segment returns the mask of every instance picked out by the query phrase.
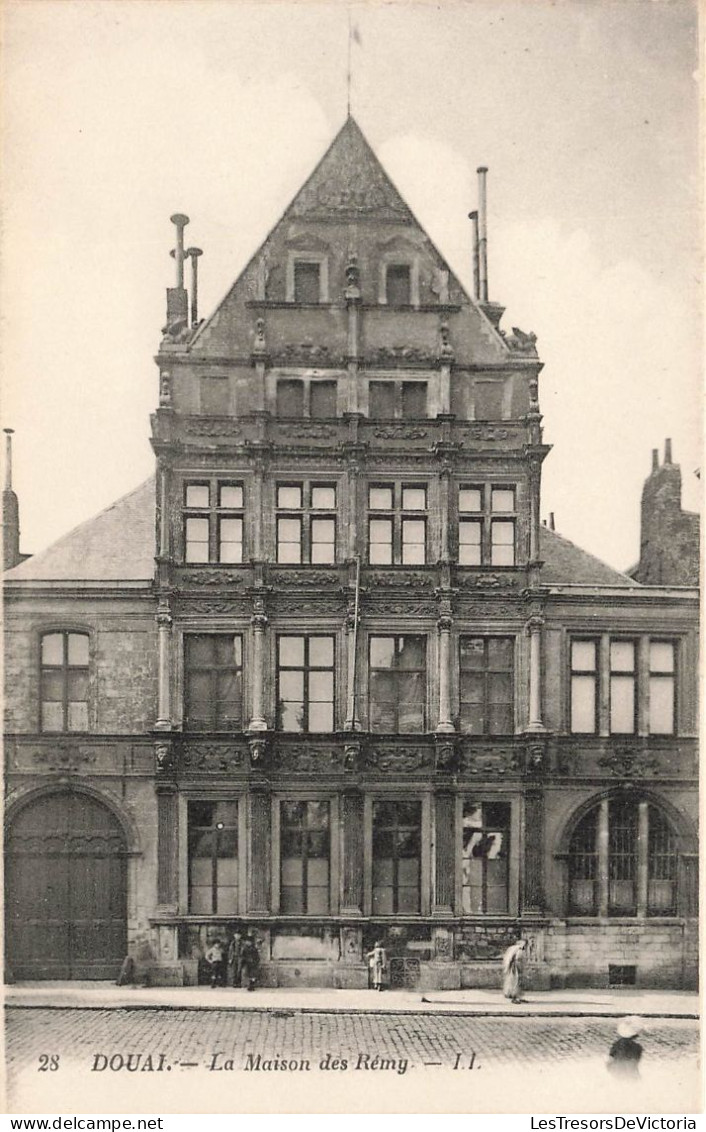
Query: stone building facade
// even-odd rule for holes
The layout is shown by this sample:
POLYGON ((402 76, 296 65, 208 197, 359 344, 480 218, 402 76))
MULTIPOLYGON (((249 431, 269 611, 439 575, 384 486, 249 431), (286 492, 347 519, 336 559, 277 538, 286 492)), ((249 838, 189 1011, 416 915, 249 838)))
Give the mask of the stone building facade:
POLYGON ((601 563, 540 523, 540 472, 547 453, 537 392, 541 366, 533 335, 499 328, 504 309, 488 300, 484 169, 474 227, 475 295, 469 297, 395 189, 351 118, 214 314, 202 322, 183 283, 187 259, 195 276, 200 249, 184 248, 185 217, 176 215, 176 276, 158 356, 159 402, 151 420, 156 476, 92 521, 6 573, 7 955, 15 978, 113 978, 128 951, 151 982, 196 982, 208 942, 248 926, 258 936, 263 980, 272 985, 367 986, 366 952, 381 938, 388 951, 392 986, 446 987, 496 985, 501 951, 520 934, 529 939, 531 985, 692 986, 696 978, 697 590, 668 580, 646 585, 601 563))

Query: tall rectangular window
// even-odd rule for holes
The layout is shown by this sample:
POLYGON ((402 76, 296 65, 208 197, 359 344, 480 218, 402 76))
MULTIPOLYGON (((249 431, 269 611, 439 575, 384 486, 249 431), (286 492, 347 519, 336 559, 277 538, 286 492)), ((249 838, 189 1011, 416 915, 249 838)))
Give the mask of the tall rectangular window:
POLYGON ((242 731, 242 636, 225 634, 187 634, 184 639, 184 681, 185 689, 184 726, 188 730, 242 731))
POLYGON ((675 648, 673 642, 651 641, 649 651, 649 730, 651 734, 675 734, 675 648))
POLYGON ((425 485, 390 483, 370 486, 368 493, 368 522, 369 560, 371 564, 386 565, 394 564, 423 565, 426 561, 427 515, 427 490, 425 485))
POLYGON ((277 416, 289 418, 302 418, 304 414, 304 384, 301 380, 291 379, 281 379, 277 381, 276 394, 276 408, 277 416))
POLYGON ((399 636, 371 636, 369 642, 369 703, 370 727, 372 731, 387 733, 419 733, 425 731, 426 721, 426 639, 420 635, 399 636))
POLYGON ((334 637, 326 635, 280 635, 277 642, 277 725, 279 730, 293 732, 332 732, 334 728, 334 637))
POLYGON ((89 638, 87 634, 68 632, 43 633, 41 640, 41 730, 45 732, 55 732, 88 731, 89 638))
POLYGON ((514 733, 514 699, 513 686, 514 664, 514 642, 512 637, 462 637, 460 641, 460 689, 461 729, 464 733, 479 735, 493 735, 510 734, 514 733))
POLYGON ((463 810, 462 861, 462 906, 464 914, 504 914, 508 912, 509 840, 511 808, 509 803, 464 800, 463 810))
POLYGON ((303 801, 281 801, 280 806, 280 911, 284 914, 327 914, 329 910, 330 872, 330 835, 329 802, 307 800, 303 801))
POLYGON ((507 567, 516 565, 516 498, 514 486, 464 485, 459 487, 458 498, 459 542, 459 564, 469 566, 490 565, 496 567, 507 567))
POLYGON ((411 302, 411 273, 409 264, 388 264, 386 268, 386 301, 389 306, 409 306, 411 302))
POLYGON ((403 382, 401 392, 401 414, 403 419, 417 420, 427 418, 427 383, 419 380, 414 382, 403 382))
POLYGON ((373 915, 408 914, 418 914, 420 910, 421 838, 421 801, 384 801, 373 801, 373 915))
POLYGON ((234 801, 188 801, 188 822, 189 912, 193 914, 238 914, 239 877, 238 872, 238 804, 234 801))
POLYGON ((571 641, 571 732, 576 733, 595 734, 597 730, 598 652, 598 642, 594 640, 576 640, 571 641))
POLYGON ((480 566, 482 561, 483 507, 483 487, 464 487, 459 489, 458 499, 459 515, 459 564, 469 566, 480 566))
POLYGON ((491 548, 490 563, 494 566, 515 566, 515 519, 510 517, 502 518, 496 517, 514 515, 515 507, 515 493, 513 488, 505 488, 491 487, 491 548))
POLYGON ((303 563, 334 564, 336 559, 336 486, 331 484, 314 484, 305 482, 296 484, 278 484, 276 488, 277 522, 277 559, 278 563, 299 564, 303 563))
POLYGON ((242 483, 216 480, 189 482, 184 485, 183 529, 184 533, 184 559, 186 563, 206 563, 210 562, 239 564, 243 562, 244 544, 244 489, 242 483))
POLYGON ((634 641, 610 640, 610 734, 633 734, 636 729, 636 673, 635 658, 636 650, 634 641))
POLYGON ((319 262, 313 262, 298 260, 294 262, 294 302, 305 304, 318 304, 321 300, 321 286, 320 281, 321 267, 319 262))
POLYGON ((396 387, 394 381, 370 381, 368 386, 369 404, 369 416, 374 419, 381 420, 396 418, 396 387))
POLYGON ((328 419, 337 417, 337 381, 311 381, 310 386, 310 417, 317 419, 328 419))

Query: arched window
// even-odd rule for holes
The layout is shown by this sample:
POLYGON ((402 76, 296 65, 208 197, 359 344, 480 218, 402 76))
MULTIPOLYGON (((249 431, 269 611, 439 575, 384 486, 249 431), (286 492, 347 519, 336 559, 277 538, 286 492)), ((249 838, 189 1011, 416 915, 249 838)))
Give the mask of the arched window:
POLYGON ((589 916, 669 916, 677 913, 678 842, 676 834, 660 810, 645 800, 615 798, 604 799, 580 819, 572 834, 569 847, 569 914, 589 916))

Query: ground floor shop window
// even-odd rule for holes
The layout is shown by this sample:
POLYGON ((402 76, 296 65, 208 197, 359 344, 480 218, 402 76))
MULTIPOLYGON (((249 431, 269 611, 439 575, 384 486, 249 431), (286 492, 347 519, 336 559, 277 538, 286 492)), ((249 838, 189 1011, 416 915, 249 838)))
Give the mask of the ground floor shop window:
POLYGON ((373 802, 373 914, 420 913, 421 822, 421 802, 381 801, 373 802))
POLYGON ((330 822, 328 801, 282 801, 280 805, 280 912, 287 914, 327 914, 329 910, 330 872, 330 822))
POLYGON ((189 903, 189 912, 200 914, 238 914, 238 805, 236 801, 221 802, 189 801, 188 807, 189 903))
POLYGON ((675 915, 677 910, 678 845, 676 836, 664 815, 654 806, 643 800, 619 799, 604 799, 581 819, 573 833, 569 849, 569 912, 576 915, 651 916, 675 915))
POLYGON ((507 913, 508 907, 510 803, 465 801, 463 807, 462 846, 462 906, 464 914, 507 913))

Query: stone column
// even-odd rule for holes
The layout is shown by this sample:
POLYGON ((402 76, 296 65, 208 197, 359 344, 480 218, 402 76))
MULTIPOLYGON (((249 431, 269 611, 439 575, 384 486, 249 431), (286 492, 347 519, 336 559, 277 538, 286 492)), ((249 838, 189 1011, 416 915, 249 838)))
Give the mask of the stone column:
POLYGON ((609 801, 605 798, 600 801, 597 828, 598 880, 598 904, 599 916, 607 918, 609 903, 609 801))
POLYGON ((254 612, 250 622, 253 628, 252 679, 252 714, 248 729, 250 731, 267 731, 267 724, 264 714, 264 676, 265 654, 265 632, 268 621, 265 613, 264 600, 261 596, 256 596, 254 600, 254 612))
POLYGON ((524 822, 524 844, 525 848, 524 863, 523 911, 538 914, 543 913, 544 903, 543 865, 544 861, 543 839, 544 835, 544 811, 543 796, 541 790, 528 790, 525 799, 524 822))
MULTIPOLYGON (((357 668, 358 634, 356 630, 355 607, 355 598, 353 597, 350 602, 345 624, 347 645, 347 698, 346 717, 344 727, 346 731, 360 731, 360 721, 358 715, 358 708, 357 685, 358 679, 357 668)), ((358 611, 358 621, 360 617, 360 611, 358 611)))
POLYGON ((645 800, 638 802, 637 862, 637 881, 636 904, 637 916, 642 919, 647 915, 649 875, 648 868, 649 830, 648 804, 645 800))
POLYGON ((537 562, 540 557, 539 537, 540 517, 540 494, 541 472, 541 461, 536 457, 530 457, 529 464, 529 563, 537 562))
POLYGON ((456 865, 458 857, 455 826, 455 815, 456 807, 454 794, 449 791, 435 793, 435 882, 433 912, 453 913, 456 883, 456 865))
POLYGON ((346 790, 341 797, 342 842, 343 849, 342 860, 342 914, 358 914, 362 913, 363 887, 363 854, 364 846, 363 823, 363 797, 358 790, 346 790))
POLYGON ((157 785, 157 832, 158 836, 157 859, 157 898, 159 906, 177 910, 178 900, 178 832, 177 791, 174 785, 157 785))
POLYGON ((155 727, 159 730, 170 730, 172 726, 171 713, 171 658, 172 620, 168 600, 160 599, 158 606, 157 620, 158 632, 158 693, 157 716, 155 727))
POLYGON ((545 730, 542 720, 541 705, 541 632, 544 622, 542 616, 534 615, 529 618, 527 625, 527 630, 530 640, 530 683, 528 732, 541 732, 545 730))
POLYGON ((270 854, 271 832, 271 799, 269 791, 264 789, 251 792, 249 800, 250 806, 250 826, 248 911, 252 913, 260 913, 269 911, 270 899, 270 871, 271 863, 270 854))
POLYGON ((347 347, 348 378, 347 399, 347 412, 354 414, 358 413, 358 378, 360 327, 360 307, 361 295, 359 285, 359 271, 356 252, 350 251, 346 268, 346 275, 347 285, 344 292, 347 310, 348 322, 347 347))
POLYGON ((450 540, 449 536, 450 522, 450 512, 451 492, 450 488, 451 472, 451 464, 445 460, 441 468, 439 485, 440 497, 439 503, 440 507, 440 561, 447 564, 450 560, 450 540))
POLYGON ((251 488, 249 533, 251 540, 251 552, 250 557, 256 562, 262 562, 264 554, 262 533, 264 528, 263 505, 263 490, 266 457, 263 452, 258 452, 254 458, 251 488))
POLYGON ((439 718, 436 729, 437 733, 453 733, 455 730, 452 718, 451 697, 451 630, 453 622, 451 616, 446 613, 442 613, 437 622, 439 633, 439 718))

